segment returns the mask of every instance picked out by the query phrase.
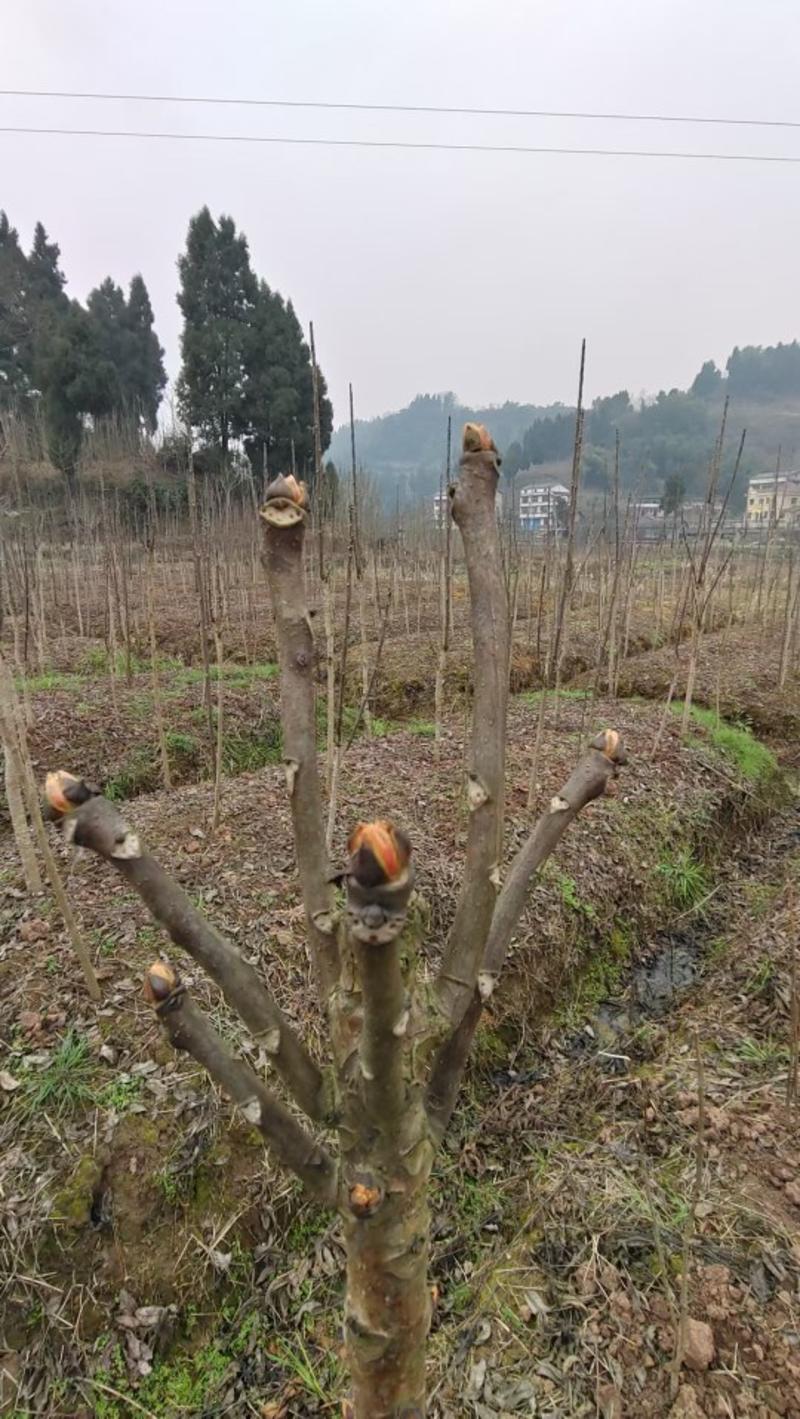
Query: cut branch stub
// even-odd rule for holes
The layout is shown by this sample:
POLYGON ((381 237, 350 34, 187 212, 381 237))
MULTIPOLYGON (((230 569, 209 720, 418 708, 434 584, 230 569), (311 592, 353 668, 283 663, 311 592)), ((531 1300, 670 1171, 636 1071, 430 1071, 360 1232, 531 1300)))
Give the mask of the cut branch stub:
POLYGON ((591 747, 598 750, 616 767, 622 766, 627 763, 627 754, 619 732, 608 727, 591 741, 591 747))
POLYGON ((58 770, 47 773, 45 783, 45 796, 48 807, 53 814, 64 815, 72 811, 98 792, 79 778, 63 770, 58 770))
POLYGON ((114 805, 101 796, 98 789, 62 769, 47 774, 45 782, 45 796, 50 819, 63 825, 67 840, 81 847, 90 847, 103 857, 120 861, 135 859, 141 857, 141 847, 138 835, 129 828, 114 805))
POLYGON ((385 944, 394 939, 403 926, 413 885, 413 870, 410 862, 411 844, 405 833, 391 822, 381 820, 370 823, 359 823, 348 839, 350 861, 346 878, 348 920, 353 937, 364 944, 373 945, 385 944))
POLYGON ((147 972, 144 987, 145 998, 153 1007, 173 1047, 189 1054, 230 1097, 250 1124, 258 1129, 277 1160, 295 1173, 315 1197, 329 1205, 336 1201, 338 1185, 335 1165, 325 1149, 266 1086, 250 1066, 235 1055, 191 997, 173 969, 162 961, 156 961, 147 972))
POLYGON ((324 927, 334 917, 317 760, 313 630, 306 602, 303 551, 308 505, 305 487, 292 476, 281 476, 269 486, 260 516, 265 530, 265 564, 276 631, 280 669, 280 705, 286 775, 296 853, 306 919, 307 940, 321 1003, 326 1009, 339 977, 338 947, 334 932, 324 927))
POLYGON ((281 475, 268 486, 264 505, 260 511, 260 516, 268 525, 280 528, 293 526, 303 521, 307 515, 308 503, 307 491, 304 483, 300 482, 292 475, 281 475))
POLYGON ((156 1008, 163 1006, 178 987, 180 983, 176 973, 167 963, 157 959, 149 969, 145 977, 144 994, 147 1003, 156 1008))
POLYGON ((559 792, 554 796, 513 859, 497 897, 480 969, 466 1008, 456 1026, 439 1048, 431 1074, 426 1101, 434 1138, 440 1141, 452 1113, 474 1035, 484 1006, 491 996, 506 959, 508 949, 525 904, 531 881, 555 849, 567 828, 589 803, 602 796, 628 758, 619 732, 607 728, 592 740, 588 750, 559 792))
POLYGON ((493 440, 482 424, 465 424, 458 481, 451 497, 451 514, 461 533, 468 578, 474 665, 473 713, 466 767, 466 792, 469 815, 464 870, 457 904, 435 988, 442 1013, 455 1024, 466 1009, 475 984, 497 894, 497 864, 501 855, 504 813, 504 780, 509 631, 508 598, 497 523, 496 505, 499 459, 493 440))
POLYGON ((462 437, 463 453, 490 452, 496 454, 496 462, 499 466, 501 461, 496 446, 492 437, 485 425, 475 422, 468 422, 464 425, 462 437))
POLYGON ((140 896, 158 923, 163 926, 175 944, 188 952, 217 983, 254 1038, 262 1041, 271 1061, 302 1109, 314 1120, 328 1120, 334 1105, 330 1085, 249 961, 198 912, 183 890, 141 845, 137 836, 127 825, 115 805, 73 775, 60 771, 48 775, 45 789, 51 818, 62 824, 67 837, 77 845, 90 849, 113 865, 140 896))

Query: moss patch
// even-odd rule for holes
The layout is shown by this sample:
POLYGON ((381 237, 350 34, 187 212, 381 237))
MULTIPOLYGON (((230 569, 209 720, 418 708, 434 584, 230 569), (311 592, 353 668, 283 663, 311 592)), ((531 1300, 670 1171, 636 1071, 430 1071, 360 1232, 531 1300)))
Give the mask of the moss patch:
POLYGON ((80 1159, 70 1178, 63 1188, 53 1197, 52 1218, 53 1222, 71 1229, 80 1229, 88 1225, 104 1169, 99 1159, 91 1155, 87 1155, 80 1159))

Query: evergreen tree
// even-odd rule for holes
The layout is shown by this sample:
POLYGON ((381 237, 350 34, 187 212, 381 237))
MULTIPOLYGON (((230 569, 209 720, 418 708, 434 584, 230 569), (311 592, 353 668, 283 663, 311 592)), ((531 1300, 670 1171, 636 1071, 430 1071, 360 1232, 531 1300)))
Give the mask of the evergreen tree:
POLYGON ((525 466, 523 452, 521 444, 515 440, 507 448, 503 456, 502 471, 505 477, 511 481, 525 466))
POLYGON ((118 384, 116 369, 106 355, 97 321, 77 302, 73 301, 58 316, 51 330, 47 346, 39 356, 39 381, 42 393, 46 438, 51 461, 71 481, 74 477, 81 445, 85 414, 97 417, 110 413, 114 407, 118 384))
POLYGON ((705 361, 690 387, 690 393, 699 398, 711 398, 721 389, 723 376, 713 360, 705 361))
POLYGON ((339 475, 335 463, 329 460, 324 466, 321 487, 318 491, 318 507, 320 516, 325 520, 329 520, 334 517, 339 497, 339 475))
POLYGON ((178 388, 181 411, 192 428, 227 457, 230 441, 246 433, 246 366, 250 331, 258 290, 251 268, 246 237, 237 232, 232 218, 223 215, 216 224, 206 206, 190 222, 185 253, 179 259, 180 287, 178 302, 185 320, 182 341, 182 368, 178 388))
POLYGON ((59 266, 60 249, 57 243, 49 241, 42 222, 36 222, 33 244, 28 260, 28 298, 34 301, 41 300, 63 305, 66 279, 59 266))
POLYGON ((24 397, 28 391, 30 382, 23 353, 30 343, 30 331, 25 301, 26 270, 27 262, 19 243, 18 233, 11 225, 5 212, 0 211, 0 403, 10 403, 24 397))
MULTIPOLYGON (((310 352, 292 305, 261 281, 258 288, 247 350, 246 411, 248 430, 245 447, 256 474, 261 477, 268 469, 275 472, 296 469, 313 482, 314 433, 313 382, 310 352)), ((323 374, 318 370, 321 441, 322 449, 328 446, 332 429, 332 411, 323 374)))
POLYGON ((91 291, 87 300, 87 309, 94 326, 94 336, 105 358, 114 369, 113 390, 111 406, 115 412, 123 412, 125 405, 125 369, 128 350, 126 319, 127 310, 124 291, 108 276, 98 288, 91 291))
POLYGON ((673 515, 677 517, 685 499, 686 491, 685 481, 680 474, 671 474, 665 481, 663 493, 661 500, 661 507, 665 515, 673 515))
POLYGON ((41 221, 35 225, 33 245, 26 262, 24 299, 28 330, 22 352, 22 360, 32 388, 43 391, 43 366, 50 363, 50 348, 58 327, 69 311, 70 303, 64 289, 66 278, 59 266, 60 249, 57 243, 50 242, 41 221))
POLYGON ((164 353, 154 329, 154 316, 147 288, 141 274, 135 274, 130 283, 127 310, 127 324, 131 339, 128 367, 128 381, 134 405, 148 430, 153 433, 156 429, 158 409, 167 380, 163 359, 164 353))
POLYGON ((114 370, 112 408, 115 413, 142 421, 148 430, 155 431, 157 412, 166 378, 163 362, 163 352, 153 329, 153 313, 146 287, 141 276, 135 276, 131 282, 128 302, 121 288, 108 278, 89 295, 87 306, 103 358, 114 370))

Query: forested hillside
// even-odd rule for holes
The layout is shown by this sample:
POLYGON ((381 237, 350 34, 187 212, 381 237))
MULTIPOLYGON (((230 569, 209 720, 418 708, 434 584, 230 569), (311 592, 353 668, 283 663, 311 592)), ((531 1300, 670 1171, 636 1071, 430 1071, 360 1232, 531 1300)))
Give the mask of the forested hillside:
MULTIPOLYGON (((726 396, 730 399, 730 414, 737 428, 748 428, 743 474, 774 465, 779 452, 784 468, 797 464, 800 441, 800 344, 796 342, 768 347, 736 347, 721 371, 713 361, 706 361, 688 389, 661 390, 654 398, 636 403, 626 389, 594 400, 587 413, 584 434, 583 480, 586 487, 601 491, 608 486, 617 430, 621 441, 622 484, 655 490, 670 476, 680 478, 688 494, 701 490, 711 449, 717 436, 726 396)), ((467 419, 489 422, 504 456, 504 472, 507 477, 526 467, 556 463, 571 456, 575 422, 575 409, 562 404, 545 407, 508 403, 496 409, 474 409, 461 405, 453 394, 417 396, 406 409, 355 424, 358 461, 375 476, 389 498, 400 484, 407 496, 427 495, 436 488, 444 462, 446 418, 452 414, 454 427, 467 419)), ((350 461, 349 428, 343 426, 334 433, 331 454, 337 463, 350 461)))

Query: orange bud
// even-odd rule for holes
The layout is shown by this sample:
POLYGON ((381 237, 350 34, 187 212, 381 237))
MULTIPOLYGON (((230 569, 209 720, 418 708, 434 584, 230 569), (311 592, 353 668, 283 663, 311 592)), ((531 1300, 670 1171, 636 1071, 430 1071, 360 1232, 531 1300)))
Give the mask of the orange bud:
POLYGON ((381 1192, 380 1188, 362 1183, 356 1183, 350 1188, 349 1195, 350 1208, 356 1216, 365 1216, 374 1211, 381 1199, 381 1192))
POLYGON ((165 1002, 178 985, 178 977, 171 967, 162 961, 158 960, 151 965, 145 976, 144 989, 144 995, 147 1002, 155 1007, 165 1002))
POLYGON ((464 426, 462 438, 464 452, 479 452, 486 451, 497 452, 495 444, 487 428, 481 423, 468 422, 464 426))
POLYGON ((348 839, 348 850, 351 856, 369 854, 376 864, 385 880, 390 882, 396 880, 404 871, 408 863, 410 855, 410 843, 404 834, 398 830, 392 822, 384 820, 379 820, 369 823, 358 823, 348 839))
POLYGON ((73 810, 76 805, 66 796, 66 792, 70 787, 79 785, 81 780, 67 771, 60 770, 47 773, 45 784, 45 796, 49 805, 54 811, 65 814, 73 810))

